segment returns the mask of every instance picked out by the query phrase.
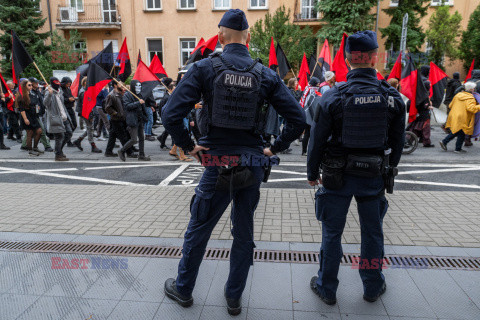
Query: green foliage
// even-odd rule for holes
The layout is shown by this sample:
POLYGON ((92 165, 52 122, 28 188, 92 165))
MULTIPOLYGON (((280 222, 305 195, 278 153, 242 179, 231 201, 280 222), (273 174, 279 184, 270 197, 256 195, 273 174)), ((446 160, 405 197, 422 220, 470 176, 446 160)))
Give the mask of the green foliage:
POLYGON ((425 41, 426 36, 423 29, 420 25, 420 21, 422 17, 426 16, 429 4, 431 3, 431 0, 399 0, 398 7, 393 7, 382 10, 392 17, 389 27, 384 28, 380 28, 383 38, 387 37, 385 45, 388 50, 393 45, 393 50, 399 50, 401 38, 403 18, 406 12, 409 14, 407 38, 407 49, 411 52, 419 52, 425 41))
POLYGON ((298 69, 302 59, 304 51, 309 56, 316 48, 316 40, 313 33, 309 27, 301 28, 297 25, 290 23, 290 9, 288 13, 283 5, 272 15, 268 12, 264 19, 258 20, 251 29, 251 34, 250 51, 253 58, 260 58, 264 64, 268 64, 271 39, 272 35, 276 44, 280 43, 287 57, 293 68, 298 69))
POLYGON ((339 47, 341 42, 343 32, 349 34, 349 35, 358 31, 369 30, 373 30, 376 17, 376 14, 370 14, 371 9, 377 5, 377 0, 322 0, 318 2, 318 11, 323 13, 322 21, 327 23, 319 31, 317 35, 322 42, 326 38, 333 47, 339 47))
POLYGON ((48 51, 48 47, 44 43, 50 33, 41 33, 37 32, 44 24, 47 19, 42 19, 41 13, 38 9, 40 0, 30 0, 26 1, 10 0, 0 0, 0 29, 4 32, 0 37, 0 54, 7 58, 3 59, 0 66, 6 75, 11 75, 11 30, 15 31, 24 44, 27 50, 34 58, 42 56, 48 51))
POLYGON ((469 21, 468 25, 467 30, 463 32, 462 39, 460 47, 461 57, 464 61, 464 66, 467 71, 470 67, 472 60, 475 59, 475 67, 480 69, 480 6, 478 6, 471 15, 469 21))
POLYGON ((449 11, 451 7, 447 6, 440 6, 437 10, 430 18, 429 24, 429 28, 426 33, 428 42, 432 48, 429 54, 429 59, 442 68, 444 67, 444 56, 446 56, 453 60, 458 58, 459 54, 458 46, 459 42, 459 37, 461 33, 460 24, 462 17, 457 11, 451 15, 449 11))

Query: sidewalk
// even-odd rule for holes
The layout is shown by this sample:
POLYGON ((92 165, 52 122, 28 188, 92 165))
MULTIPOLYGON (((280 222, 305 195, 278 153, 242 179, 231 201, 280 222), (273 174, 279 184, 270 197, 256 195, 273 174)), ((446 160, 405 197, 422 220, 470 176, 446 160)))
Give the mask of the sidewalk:
MULTIPOLYGON (((0 319, 91 319, 138 320, 157 319, 228 319, 223 293, 223 285, 227 278, 229 267, 228 261, 205 260, 202 264, 194 294, 194 305, 186 310, 164 296, 163 284, 166 279, 175 276, 179 259, 147 258, 14 252, 0 251, 0 319), (52 257, 67 259, 124 259, 128 265, 126 269, 93 269, 91 264, 84 270, 62 270, 52 269, 52 257)), ((316 264, 261 263, 257 261, 251 269, 243 298, 243 312, 236 319, 376 319, 477 319, 480 314, 480 271, 405 269, 386 269, 387 292, 376 302, 371 304, 362 299, 362 286, 358 271, 346 266, 341 266, 339 276, 340 284, 337 295, 338 303, 333 306, 327 306, 310 291, 309 280, 319 270, 316 264)), ((22 240, 42 239, 77 242, 102 243, 155 244, 176 245, 181 244, 181 239, 85 236, 69 235, 45 235, 13 233, 0 233, 0 240, 22 240)), ((318 244, 309 245, 280 242, 257 242, 257 248, 275 248, 318 249, 318 244)), ((399 252, 405 254, 427 252, 432 248, 386 246, 386 253, 399 252)), ((230 247, 231 241, 213 241, 209 242, 210 247, 230 247)), ((358 246, 346 245, 344 251, 358 254, 358 246)), ((457 248, 450 248, 450 254, 459 255, 466 252, 457 248)), ((470 250, 471 255, 480 253, 470 250)))
MULTIPOLYGON (((189 218, 189 203, 194 192, 193 188, 168 186, 144 187, 129 186, 28 184, 0 183, 0 193, 2 197, 2 205, 0 209, 0 231, 51 233, 179 238, 183 237, 189 218)), ((397 191, 392 195, 387 195, 390 207, 384 222, 385 244, 396 245, 449 246, 462 247, 480 247, 480 201, 476 192, 441 192, 397 191)), ((270 241, 321 242, 321 227, 314 214, 313 189, 274 189, 262 188, 260 202, 256 210, 254 232, 255 240, 270 241)), ((355 201, 352 202, 342 241, 346 243, 360 243, 360 231, 355 201)), ((228 208, 213 232, 212 239, 226 240, 231 238, 228 208)))

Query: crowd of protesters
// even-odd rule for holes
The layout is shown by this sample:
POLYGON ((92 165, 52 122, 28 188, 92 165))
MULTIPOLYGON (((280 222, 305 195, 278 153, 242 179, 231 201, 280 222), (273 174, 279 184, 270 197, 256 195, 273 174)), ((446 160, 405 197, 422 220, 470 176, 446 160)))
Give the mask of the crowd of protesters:
MULTIPOLYGON (((149 97, 142 97, 142 84, 134 79, 129 86, 113 81, 102 90, 97 98, 95 107, 86 119, 82 114, 83 100, 87 82, 86 77, 82 79, 77 99, 71 90, 72 79, 64 77, 61 81, 53 76, 48 85, 33 78, 19 80, 21 85, 17 86, 11 81, 7 81, 7 85, 13 93, 13 97, 0 92, 0 150, 10 150, 4 143, 5 138, 21 143, 21 149, 27 151, 30 156, 39 156, 45 153, 54 152, 56 161, 69 161, 64 152, 65 146, 83 151, 82 141, 87 138, 92 153, 103 153, 107 157, 114 157, 124 161, 128 158, 135 158, 141 161, 149 161, 150 157, 145 154, 145 141, 159 141, 161 150, 169 150, 169 154, 180 161, 193 161, 172 141, 170 149, 166 145, 169 134, 165 129, 156 139, 152 129, 159 127, 159 114, 175 88, 174 83, 171 78, 162 78, 162 85, 149 97), (104 152, 97 147, 95 140, 108 142, 104 152), (77 139, 72 141, 74 131, 82 131, 77 139), (6 108, 10 100, 14 100, 14 108, 6 108), (39 144, 43 145, 43 150, 39 148, 39 144), (55 141, 52 149, 51 141, 55 141)), ((448 81, 444 100, 448 116, 447 121, 442 127, 447 135, 440 143, 442 149, 447 150, 448 143, 456 138, 455 153, 465 153, 463 146, 470 147, 480 134, 480 70, 473 70, 471 79, 462 85, 459 73, 454 73, 452 79, 448 81)), ((288 88, 306 112, 308 126, 313 124, 315 111, 312 103, 315 97, 324 95, 329 89, 338 84, 334 72, 328 71, 321 80, 313 76, 304 90, 299 90, 297 78, 288 79, 288 88)), ((406 128, 415 133, 424 147, 434 147, 430 135, 430 118, 433 108, 430 99, 416 102, 417 116, 406 128)), ((268 106, 264 136, 267 147, 271 140, 280 134, 284 119, 278 115, 272 106, 268 106)), ((310 132, 309 127, 295 144, 302 145, 302 156, 306 156, 310 132)), ((422 67, 419 72, 427 90, 430 88, 429 67, 422 67)), ((184 125, 194 134, 196 118, 194 109, 190 118, 184 119, 184 125)), ((400 79, 390 78, 387 83, 399 90, 400 79)), ((292 153, 290 148, 282 153, 292 153)), ((196 108, 201 108, 201 103, 196 108)))

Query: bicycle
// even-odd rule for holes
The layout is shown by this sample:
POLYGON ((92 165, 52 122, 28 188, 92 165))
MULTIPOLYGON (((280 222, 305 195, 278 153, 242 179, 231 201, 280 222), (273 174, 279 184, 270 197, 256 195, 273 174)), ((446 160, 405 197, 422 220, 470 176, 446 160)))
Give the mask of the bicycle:
POLYGON ((414 133, 410 131, 406 131, 405 134, 405 142, 402 154, 410 154, 414 152, 417 148, 419 143, 419 139, 417 135, 414 133))

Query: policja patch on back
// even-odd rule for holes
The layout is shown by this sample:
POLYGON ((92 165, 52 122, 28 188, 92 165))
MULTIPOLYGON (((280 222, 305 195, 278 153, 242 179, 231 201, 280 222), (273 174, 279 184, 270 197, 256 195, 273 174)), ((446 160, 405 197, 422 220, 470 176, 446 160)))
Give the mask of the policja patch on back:
POLYGON ((245 88, 252 88, 254 80, 253 76, 247 75, 241 75, 233 73, 225 72, 224 77, 224 85, 229 86, 233 86, 245 88))

